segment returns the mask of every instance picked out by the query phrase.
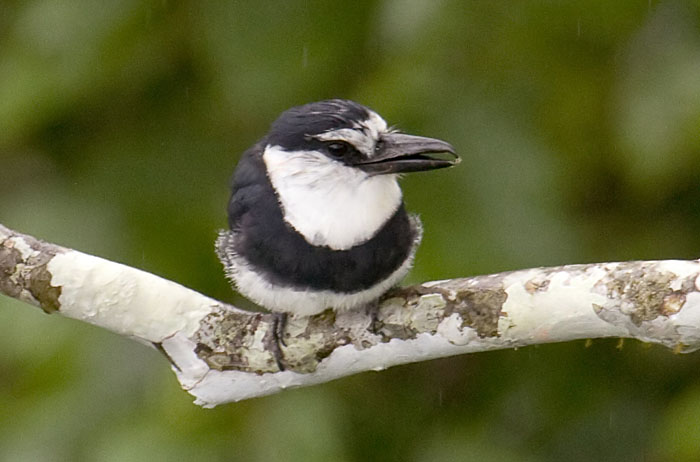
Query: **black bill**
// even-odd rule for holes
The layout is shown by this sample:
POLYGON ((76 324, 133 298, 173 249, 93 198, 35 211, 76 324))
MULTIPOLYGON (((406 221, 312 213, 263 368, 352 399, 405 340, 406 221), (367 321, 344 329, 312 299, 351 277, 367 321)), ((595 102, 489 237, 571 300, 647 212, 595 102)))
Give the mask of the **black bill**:
POLYGON ((431 170, 450 167, 458 164, 461 160, 449 143, 435 139, 399 133, 390 133, 382 136, 379 142, 374 156, 370 159, 360 162, 355 166, 372 175, 405 173, 411 172, 431 170))

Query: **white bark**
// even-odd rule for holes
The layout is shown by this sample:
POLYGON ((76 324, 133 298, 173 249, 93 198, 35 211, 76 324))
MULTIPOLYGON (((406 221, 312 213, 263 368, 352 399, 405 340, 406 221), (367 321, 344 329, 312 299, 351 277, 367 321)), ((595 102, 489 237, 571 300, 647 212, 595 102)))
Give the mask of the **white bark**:
POLYGON ((679 260, 590 264, 528 270, 435 282, 396 290, 384 297, 374 319, 363 311, 338 314, 329 311, 310 317, 290 319, 285 331, 283 351, 285 370, 280 371, 273 355, 275 346, 272 315, 243 311, 146 272, 41 241, 0 226, 0 292, 38 306, 48 313, 58 313, 151 343, 167 356, 183 388, 196 397, 196 403, 207 407, 276 392, 285 388, 315 384, 363 371, 383 369, 394 365, 459 354, 586 338, 628 337, 667 346, 681 353, 700 349, 700 262, 679 260))

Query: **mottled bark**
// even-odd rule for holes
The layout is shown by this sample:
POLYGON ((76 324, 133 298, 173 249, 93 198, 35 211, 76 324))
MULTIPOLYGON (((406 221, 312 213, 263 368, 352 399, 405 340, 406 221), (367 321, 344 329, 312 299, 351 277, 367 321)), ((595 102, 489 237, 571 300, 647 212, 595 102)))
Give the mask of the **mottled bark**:
POLYGON ((243 311, 137 269, 132 268, 41 241, 0 226, 0 293, 34 304, 48 313, 59 313, 150 342, 166 355, 184 388, 197 397, 197 403, 207 406, 273 393, 287 387, 319 383, 366 370, 379 370, 393 365, 458 354, 583 338, 626 337, 662 344, 682 353, 700 348, 700 294, 698 286, 699 261, 659 261, 590 264, 535 269, 435 282, 394 290, 384 296, 375 311, 335 313, 331 309, 311 317, 288 319, 281 345, 285 370, 281 371, 273 353, 277 345, 273 330, 274 320, 270 314, 243 311))

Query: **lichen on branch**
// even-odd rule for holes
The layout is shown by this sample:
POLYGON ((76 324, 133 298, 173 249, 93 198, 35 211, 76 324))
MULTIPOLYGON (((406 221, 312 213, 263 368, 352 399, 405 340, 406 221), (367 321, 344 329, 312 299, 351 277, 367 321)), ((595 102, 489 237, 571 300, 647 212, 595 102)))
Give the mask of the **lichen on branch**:
POLYGON ((289 387, 312 385, 367 370, 380 370, 390 366, 451 355, 586 338, 629 337, 660 344, 682 353, 700 349, 700 262, 676 260, 589 264, 533 269, 427 283, 389 291, 376 305, 366 310, 336 312, 331 309, 310 317, 289 318, 282 340, 275 337, 275 320, 273 314, 243 311, 146 272, 41 241, 0 226, 0 293, 40 306, 45 312, 65 315, 152 343, 167 357, 183 387, 197 398, 196 403, 207 406, 273 393, 289 387), (275 348, 282 348, 282 364, 275 355, 275 348))

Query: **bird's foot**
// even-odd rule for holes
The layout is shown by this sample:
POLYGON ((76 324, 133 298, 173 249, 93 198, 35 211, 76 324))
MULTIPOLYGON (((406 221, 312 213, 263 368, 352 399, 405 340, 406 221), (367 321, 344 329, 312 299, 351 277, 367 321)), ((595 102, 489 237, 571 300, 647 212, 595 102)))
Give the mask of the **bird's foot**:
POLYGON ((379 320, 379 310, 380 304, 378 299, 367 304, 365 308, 367 314, 370 318, 370 322, 368 330, 374 334, 378 334, 379 330, 383 327, 383 322, 379 320))
POLYGON ((282 350, 282 346, 286 347, 286 343, 284 341, 284 331, 287 323, 288 313, 282 313, 272 312, 272 323, 271 330, 273 339, 268 346, 280 371, 284 371, 286 368, 284 364, 284 356, 282 350))

